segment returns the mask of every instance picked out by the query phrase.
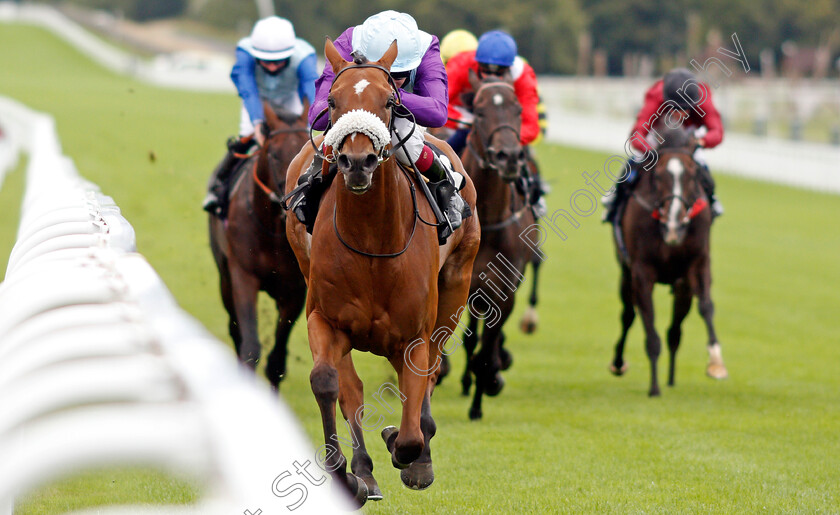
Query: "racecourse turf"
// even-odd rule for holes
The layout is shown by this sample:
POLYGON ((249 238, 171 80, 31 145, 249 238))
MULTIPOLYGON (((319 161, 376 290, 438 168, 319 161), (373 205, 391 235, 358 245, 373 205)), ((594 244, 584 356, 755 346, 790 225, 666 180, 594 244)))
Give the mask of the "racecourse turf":
MULTIPOLYGON (((460 350, 453 354, 453 373, 434 394, 432 408, 439 431, 432 442, 436 481, 426 492, 404 489, 376 432, 365 434, 385 500, 366 506, 368 513, 745 513, 838 513, 840 509, 840 373, 840 300, 836 291, 840 281, 840 197, 716 174, 727 213, 713 226, 712 251, 717 329, 731 378, 716 382, 704 376, 706 333, 695 306, 685 323, 675 388, 664 388, 666 357, 660 359, 663 396, 648 399, 648 367, 640 323, 631 330, 627 351, 630 372, 619 380, 606 372, 619 327, 618 273, 608 229, 599 223, 600 210, 566 231, 567 240, 549 236, 540 285, 540 326, 536 335, 524 336, 515 328, 525 295, 506 330, 515 365, 505 374, 507 385, 499 397, 485 399, 483 421, 467 420, 468 399, 461 397, 457 378, 465 360, 460 350)), ((0 25, 0 54, 0 93, 55 116, 64 152, 75 160, 81 174, 114 198, 136 230, 138 246, 185 309, 227 343, 227 319, 217 293, 217 275, 207 243, 206 216, 199 208, 208 174, 222 154, 224 139, 236 130, 239 106, 235 95, 205 94, 159 89, 105 71, 41 29, 0 25)), ((192 485, 167 476, 129 469, 85 474, 49 485, 20 502, 20 513, 51 513, 110 501, 188 503, 198 495, 192 485)), ((600 170, 607 155, 546 144, 538 147, 540 166, 553 187, 548 207, 569 209, 571 193, 586 186, 581 172, 600 170)), ((315 445, 322 441, 320 418, 307 380, 311 363, 302 320, 290 341, 289 371, 281 395, 297 414, 315 445)), ((0 193, 0 270, 4 270, 17 225, 22 170, 8 176, 0 193)), ((383 359, 361 354, 356 359, 368 395, 396 376, 383 359)), ((657 323, 661 335, 671 314, 667 287, 656 291, 657 323)), ((263 341, 270 340, 271 305, 263 299, 260 309, 263 341)), ((278 462, 278 475, 292 465, 278 462)))

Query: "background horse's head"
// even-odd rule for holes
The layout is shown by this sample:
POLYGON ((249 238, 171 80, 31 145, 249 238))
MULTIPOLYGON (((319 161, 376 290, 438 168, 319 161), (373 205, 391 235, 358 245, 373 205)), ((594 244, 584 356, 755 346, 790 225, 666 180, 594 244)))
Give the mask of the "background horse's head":
POLYGON ((263 103, 265 123, 269 132, 266 136, 264 147, 260 151, 269 167, 272 186, 278 186, 279 193, 284 191, 286 168, 291 161, 295 157, 306 140, 309 104, 308 99, 304 102, 302 113, 298 114, 283 110, 274 110, 267 102, 263 103))
POLYGON ((397 104, 397 94, 390 77, 389 68, 397 56, 397 46, 395 40, 379 61, 368 62, 361 58, 353 62, 346 61, 335 48, 332 41, 328 39, 325 46, 325 55, 335 75, 328 99, 331 127, 324 142, 333 149, 339 171, 344 174, 345 186, 354 193, 362 194, 370 189, 375 171, 390 141, 390 126, 393 106, 397 104))
POLYGON ((498 172, 505 181, 517 180, 526 158, 524 149, 520 142, 521 116, 522 108, 515 93, 512 76, 507 71, 503 77, 487 76, 480 80, 474 72, 470 69, 469 78, 474 94, 472 98, 472 111, 475 116, 471 136, 479 154, 485 162, 485 166, 498 172))
POLYGON ((664 141, 658 150, 659 158, 650 179, 653 183, 654 197, 653 216, 660 221, 660 228, 664 241, 671 246, 679 245, 683 242, 692 219, 699 214, 708 203, 698 181, 697 164, 693 157, 693 153, 696 147, 696 141, 693 135, 688 131, 678 128, 661 131, 664 141))

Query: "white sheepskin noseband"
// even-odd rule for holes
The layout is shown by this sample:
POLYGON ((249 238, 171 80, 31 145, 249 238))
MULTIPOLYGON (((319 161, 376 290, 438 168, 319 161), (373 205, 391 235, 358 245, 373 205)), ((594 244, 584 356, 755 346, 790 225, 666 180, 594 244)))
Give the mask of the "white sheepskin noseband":
POLYGON ((376 151, 379 152, 391 141, 389 130, 381 119, 371 112, 361 109, 354 109, 342 115, 328 132, 323 143, 336 149, 347 136, 354 133, 361 133, 367 136, 371 139, 376 151))

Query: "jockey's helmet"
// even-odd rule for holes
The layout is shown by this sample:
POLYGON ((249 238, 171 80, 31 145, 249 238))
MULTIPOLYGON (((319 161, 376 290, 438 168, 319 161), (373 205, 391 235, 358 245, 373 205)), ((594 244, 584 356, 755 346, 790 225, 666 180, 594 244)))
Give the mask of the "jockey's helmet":
POLYGON ((467 51, 476 50, 478 45, 478 41, 472 33, 463 29, 456 29, 445 35, 441 41, 440 46, 441 57, 444 63, 445 63, 454 56, 459 53, 467 51))
POLYGON ((371 16, 360 25, 355 27, 352 36, 352 47, 354 52, 359 52, 370 61, 378 61, 385 53, 393 41, 397 41, 398 54, 390 69, 391 73, 409 71, 418 67, 432 41, 432 36, 425 32, 418 29, 417 24, 413 17, 409 14, 388 10, 371 16))
POLYGON ((686 68, 677 68, 667 73, 663 79, 663 96, 666 101, 674 101, 681 109, 688 109, 702 101, 700 87, 684 87, 690 84, 699 85, 695 75, 686 68))
POLYGON ((509 67, 513 64, 517 54, 517 46, 512 36, 502 31, 494 30, 485 33, 479 38, 475 58, 478 63, 498 66, 509 67))
POLYGON ((289 58, 294 52, 296 38, 293 26, 289 20, 275 16, 271 16, 258 21, 253 28, 250 38, 251 47, 250 52, 254 58, 265 61, 276 61, 289 58))

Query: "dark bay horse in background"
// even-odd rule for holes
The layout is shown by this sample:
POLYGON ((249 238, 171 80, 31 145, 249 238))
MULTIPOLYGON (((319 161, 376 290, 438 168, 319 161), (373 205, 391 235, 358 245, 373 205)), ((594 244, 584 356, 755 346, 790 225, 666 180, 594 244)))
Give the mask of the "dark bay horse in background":
MULTIPOLYGON (((311 238, 295 217, 288 217, 287 234, 308 285, 306 308, 310 347, 314 362, 309 381, 320 409, 327 448, 326 466, 359 503, 382 497, 372 473, 373 465, 365 447, 362 429, 371 429, 364 418, 363 385, 353 366, 351 350, 370 352, 387 358, 397 373, 399 394, 403 401, 400 428, 388 427, 381 431, 395 467, 402 469, 401 479, 409 488, 424 489, 433 483, 430 441, 436 430, 429 402, 439 373, 440 349, 454 330, 467 299, 473 262, 479 245, 480 231, 477 216, 468 217, 443 246, 439 246, 435 228, 422 222, 435 220, 431 206, 416 195, 417 177, 400 167, 391 152, 389 125, 400 105, 399 93, 388 71, 398 53, 395 41, 378 62, 345 61, 328 39, 324 54, 336 75, 329 94, 331 128, 311 146, 305 147, 288 168, 287 194, 313 159, 315 147, 325 140, 323 173, 329 173, 328 161, 335 161, 338 175, 323 195, 311 238), (336 436, 336 399, 355 441, 350 474, 336 436)), ((426 137, 445 152, 457 169, 462 171, 457 155, 444 142, 426 137)), ((468 178, 462 196, 474 210, 476 193, 468 178)))
POLYGON ((620 223, 613 235, 621 268, 622 332, 615 348, 615 356, 609 370, 616 375, 622 375, 628 368, 622 356, 627 333, 635 318, 635 307, 642 319, 646 334, 646 350, 651 366, 650 396, 660 395, 657 373, 657 362, 662 344, 654 325, 653 288, 656 282, 671 285, 674 298, 672 319, 668 334, 668 345, 670 356, 668 386, 674 386, 675 360, 681 337, 681 324, 689 311, 694 295, 699 298, 699 309, 707 328, 709 361, 706 372, 711 378, 724 379, 727 374, 713 322, 714 307, 711 297, 710 230, 712 217, 708 199, 698 181, 697 164, 692 156, 696 146, 694 137, 680 128, 661 131, 664 140, 658 151, 658 159, 651 172, 640 166, 636 188, 618 218, 620 223))
POLYGON ((257 312, 258 291, 265 291, 274 299, 278 313, 274 346, 268 357, 265 373, 272 386, 277 389, 286 371, 287 345, 289 334, 304 304, 306 285, 286 236, 286 213, 279 205, 285 186, 285 176, 288 165, 307 141, 307 109, 299 116, 282 113, 277 114, 266 105, 264 111, 270 132, 263 147, 242 164, 240 175, 230 193, 230 204, 226 221, 211 214, 209 221, 210 244, 219 271, 222 300, 229 315, 229 332, 240 360, 253 369, 260 358, 261 350, 258 333, 257 312))
POLYGON ((475 374, 475 392, 469 415, 473 420, 482 418, 481 402, 484 394, 495 396, 503 389, 504 381, 500 373, 511 365, 512 357, 504 347, 505 335, 502 328, 514 308, 515 291, 521 283, 526 265, 533 263, 534 279, 529 308, 521 325, 524 332, 533 332, 536 328, 536 290, 538 266, 541 261, 519 236, 522 231, 535 222, 534 212, 528 202, 528 197, 517 189, 515 182, 521 179, 523 166, 527 163, 526 149, 520 143, 521 109, 509 73, 503 78, 488 76, 481 80, 470 71, 471 86, 474 93, 472 108, 475 117, 462 158, 464 167, 475 185, 478 198, 477 211, 481 224, 481 242, 471 278, 470 295, 479 295, 500 310, 497 318, 481 321, 470 314, 468 328, 464 336, 464 346, 467 356, 467 365, 461 381, 464 395, 468 395, 475 374), (480 338, 480 349, 475 353, 480 338))

